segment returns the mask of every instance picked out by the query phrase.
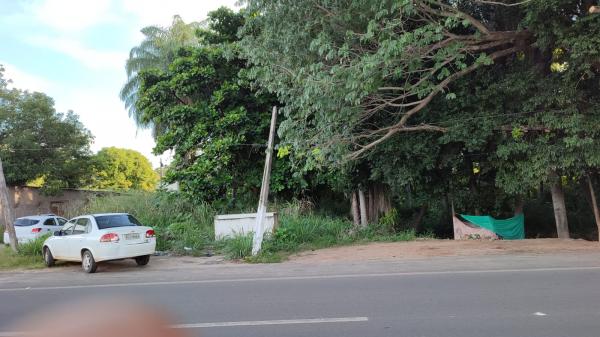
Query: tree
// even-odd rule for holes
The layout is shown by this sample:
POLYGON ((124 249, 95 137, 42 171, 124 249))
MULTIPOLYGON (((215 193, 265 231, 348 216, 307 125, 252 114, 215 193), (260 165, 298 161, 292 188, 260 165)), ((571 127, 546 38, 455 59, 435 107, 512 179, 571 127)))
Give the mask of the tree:
POLYGON ((525 190, 544 182, 553 183, 557 218, 557 227, 566 228, 566 205, 561 199, 561 185, 597 167, 598 147, 595 95, 600 64, 597 55, 599 17, 588 14, 593 1, 558 0, 550 2, 527 1, 503 7, 501 2, 475 1, 298 1, 282 3, 270 0, 249 0, 242 48, 253 66, 250 74, 264 90, 275 93, 284 104, 285 119, 280 128, 283 141, 296 150, 316 151, 334 166, 347 160, 368 157, 372 179, 379 175, 397 189, 409 177, 422 188, 444 172, 452 174, 452 178, 441 176, 447 188, 467 189, 471 195, 481 195, 477 190, 484 185, 497 192, 490 200, 478 201, 483 206, 518 198, 525 190), (435 131, 431 137, 407 131, 435 131), (430 149, 421 145, 424 138, 434 143, 430 149), (453 151, 453 158, 446 158, 440 149, 453 151), (489 86, 492 90, 481 90, 478 85, 489 86))
MULTIPOLYGON (((209 13, 207 29, 197 31, 201 46, 182 48, 167 70, 156 69, 140 72, 140 86, 137 107, 144 121, 164 125, 163 133, 157 138, 156 153, 173 149, 174 158, 166 177, 167 181, 178 181, 182 191, 192 198, 208 201, 230 200, 228 207, 233 205, 240 199, 250 199, 257 194, 260 183, 265 146, 268 135, 270 111, 275 102, 272 96, 259 94, 252 90, 248 81, 244 76, 245 60, 239 58, 235 43, 237 39, 236 32, 243 23, 243 15, 225 8, 209 13)), ((278 179, 286 169, 282 160, 274 164, 274 190, 282 189, 292 178, 278 185, 278 179)))
POLYGON ((471 1, 461 1, 451 4, 439 0, 413 1, 289 1, 285 5, 273 0, 250 0, 248 4, 248 21, 245 28, 246 34, 242 44, 244 52, 253 65, 252 75, 264 89, 278 94, 285 104, 286 121, 281 125, 281 133, 296 147, 319 147, 337 161, 342 157, 355 159, 398 133, 413 131, 445 131, 428 120, 417 124, 414 119, 437 95, 446 90, 451 83, 483 66, 527 48, 532 41, 531 31, 517 30, 520 16, 516 15, 505 27, 488 27, 489 18, 484 16, 490 9, 471 1))
POLYGON ((108 147, 99 151, 94 158, 94 174, 93 181, 90 187, 93 188, 115 190, 128 190, 132 189, 139 190, 150 191, 155 189, 158 182, 158 174, 153 170, 149 160, 140 153, 138 151, 113 147, 108 147))
POLYGON ((128 79, 120 92, 120 96, 126 107, 129 111, 129 114, 140 127, 152 127, 155 134, 160 133, 160 126, 151 124, 147 121, 144 121, 136 108, 136 103, 140 82, 139 73, 145 70, 155 69, 166 70, 168 66, 176 56, 177 50, 184 46, 190 46, 197 45, 198 40, 194 32, 201 26, 194 22, 187 24, 182 20, 180 16, 176 15, 173 19, 171 26, 167 27, 151 26, 145 27, 141 31, 144 36, 144 40, 137 46, 131 49, 128 60, 126 62, 125 67, 128 79))
POLYGON ((31 180, 42 178, 44 188, 51 190, 69 187, 78 187, 83 185, 88 174, 89 145, 92 139, 92 135, 82 124, 73 112, 63 114, 55 111, 53 99, 42 93, 24 91, 16 89, 8 89, 6 80, 4 80, 2 69, 0 69, 0 156, 3 160, 6 180, 9 185, 22 185, 31 180))

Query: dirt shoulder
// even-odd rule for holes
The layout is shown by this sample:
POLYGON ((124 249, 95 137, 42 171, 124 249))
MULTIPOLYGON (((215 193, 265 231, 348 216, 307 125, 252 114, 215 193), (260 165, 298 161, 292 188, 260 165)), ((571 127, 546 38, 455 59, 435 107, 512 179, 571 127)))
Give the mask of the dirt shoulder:
POLYGON ((524 240, 506 241, 502 240, 488 241, 470 240, 466 241, 444 240, 430 240, 406 242, 380 243, 372 243, 361 245, 337 247, 299 253, 290 257, 290 262, 303 263, 313 263, 341 261, 367 261, 374 260, 385 261, 407 259, 420 259, 430 257, 453 256, 471 256, 494 255, 523 254, 527 255, 583 253, 600 253, 600 243, 581 240, 559 239, 528 239, 524 240))

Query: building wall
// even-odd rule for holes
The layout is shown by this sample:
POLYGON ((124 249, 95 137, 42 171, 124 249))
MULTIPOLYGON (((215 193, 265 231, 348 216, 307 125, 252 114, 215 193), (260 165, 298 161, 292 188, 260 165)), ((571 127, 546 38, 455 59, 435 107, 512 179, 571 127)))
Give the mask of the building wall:
POLYGON ((9 196, 14 209, 16 218, 31 215, 53 213, 58 215, 65 216, 68 211, 85 203, 92 197, 97 195, 106 194, 103 192, 89 191, 85 190, 67 189, 61 191, 58 195, 48 196, 42 194, 39 188, 13 186, 9 186, 9 196))

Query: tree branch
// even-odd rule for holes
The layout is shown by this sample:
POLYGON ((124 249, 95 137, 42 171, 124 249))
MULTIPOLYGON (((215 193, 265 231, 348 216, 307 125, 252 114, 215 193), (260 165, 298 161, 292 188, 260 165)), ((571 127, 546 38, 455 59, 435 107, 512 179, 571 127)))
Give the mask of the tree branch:
POLYGON ((519 2, 513 3, 508 3, 499 1, 479 0, 475 0, 475 2, 486 4, 496 5, 505 6, 507 7, 518 6, 531 2, 533 0, 524 0, 519 2))
MULTIPOLYGON (((433 89, 425 98, 421 100, 419 104, 406 112, 402 117, 399 122, 391 126, 377 130, 373 134, 385 133, 384 135, 373 141, 363 146, 358 150, 351 153, 348 157, 348 159, 353 160, 359 158, 362 154, 398 133, 407 129, 406 124, 409 119, 415 114, 427 106, 439 92, 443 91, 451 82, 468 74, 479 68, 482 64, 475 63, 470 66, 449 76, 433 88, 433 89)), ((492 53, 489 57, 493 60, 512 54, 521 49, 515 46, 510 48, 492 53)), ((421 128, 422 131, 428 128, 421 128)), ((430 127, 428 130, 432 130, 430 127)))

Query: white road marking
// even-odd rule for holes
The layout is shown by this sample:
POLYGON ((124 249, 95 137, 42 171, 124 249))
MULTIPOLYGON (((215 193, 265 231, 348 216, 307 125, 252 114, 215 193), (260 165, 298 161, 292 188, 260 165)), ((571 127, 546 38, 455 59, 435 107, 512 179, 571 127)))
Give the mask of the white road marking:
POLYGON ((533 315, 538 316, 547 316, 547 314, 542 312, 536 312, 534 313, 533 314, 533 315))
POLYGON ((310 280, 340 279, 347 278, 362 278, 389 277, 410 276, 468 274, 507 273, 523 273, 540 272, 573 271, 600 270, 600 267, 557 267, 555 268, 506 269, 476 270, 442 271, 406 272, 380 273, 352 274, 323 275, 305 276, 293 276, 253 278, 194 280, 172 281, 143 282, 133 283, 115 283, 99 284, 79 285, 57 286, 10 288, 0 288, 0 292, 34 291, 37 290, 67 290, 97 288, 128 287, 159 286, 206 284, 239 283, 250 282, 281 281, 310 280))
POLYGON ((201 323, 173 325, 172 328, 181 329, 207 328, 218 327, 250 326, 284 325, 303 324, 339 323, 362 322, 368 321, 368 317, 344 317, 340 318, 324 318, 302 319, 280 320, 247 321, 227 322, 201 323))
MULTIPOLYGON (((339 323, 367 322, 369 317, 341 317, 339 318, 322 318, 300 319, 278 320, 247 321, 218 322, 198 323, 173 325, 170 328, 177 329, 191 329, 204 328, 227 327, 250 326, 288 325, 307 324, 339 323)), ((27 333, 23 331, 16 331, 10 332, 0 332, 0 337, 14 337, 27 335, 27 333)))

